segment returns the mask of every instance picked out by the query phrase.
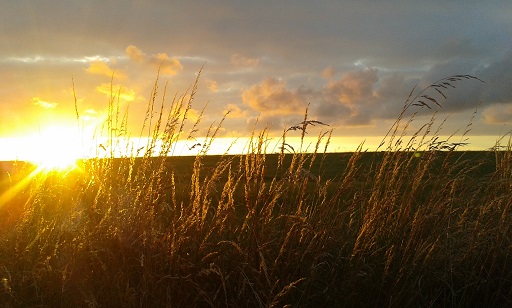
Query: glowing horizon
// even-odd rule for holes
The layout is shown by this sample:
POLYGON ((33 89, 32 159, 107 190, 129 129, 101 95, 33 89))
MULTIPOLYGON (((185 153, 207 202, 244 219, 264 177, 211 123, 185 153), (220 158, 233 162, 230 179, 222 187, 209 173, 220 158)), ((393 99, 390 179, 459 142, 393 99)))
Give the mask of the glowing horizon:
MULTIPOLYGON (((145 156, 151 138, 121 138, 115 139, 110 142, 104 137, 86 141, 69 134, 66 136, 57 134, 55 138, 37 138, 33 136, 17 138, 0 138, 0 161, 22 161, 29 162, 49 168, 57 168, 68 165, 77 160, 94 158, 125 157, 140 157, 145 156), (111 142, 114 146, 109 146, 111 142)), ((212 140, 198 137, 195 141, 179 140, 171 146, 166 156, 196 156, 203 150, 203 146, 211 141, 209 149, 205 155, 232 155, 247 154, 256 150, 250 148, 250 137, 220 137, 212 140)), ((361 145, 361 150, 372 152, 378 150, 385 150, 385 146, 378 147, 383 140, 382 136, 355 136, 351 137, 331 137, 326 153, 340 153, 355 152, 361 145)), ((478 151, 489 150, 495 146, 500 136, 467 136, 467 145, 459 147, 459 151, 478 151)), ((293 149, 298 153, 313 153, 318 140, 316 137, 305 137, 303 144, 302 151, 300 151, 300 137, 286 137, 286 153, 293 153, 293 149)), ((279 153, 282 141, 281 137, 269 137, 264 145, 266 154, 279 153)), ((158 156, 163 144, 158 139, 154 146, 151 156, 158 156)), ((322 154, 325 149, 326 137, 320 142, 317 152, 322 154)), ((456 136, 451 138, 449 142, 461 142, 456 136)), ((508 145, 509 139, 500 141, 500 145, 508 145)), ((439 136, 439 140, 446 140, 451 136, 439 136)), ((405 136, 405 141, 411 136, 405 136)))

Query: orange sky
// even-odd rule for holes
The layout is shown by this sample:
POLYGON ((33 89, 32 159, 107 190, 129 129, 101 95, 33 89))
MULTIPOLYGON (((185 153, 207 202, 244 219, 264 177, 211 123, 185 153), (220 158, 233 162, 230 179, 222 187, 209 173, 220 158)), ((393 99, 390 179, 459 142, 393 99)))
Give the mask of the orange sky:
MULTIPOLYGON (((393 123, 410 91, 417 84, 419 89, 440 78, 456 74, 471 74, 486 82, 463 81, 454 89, 446 89, 446 101, 437 94, 443 108, 436 107, 439 120, 449 117, 440 134, 449 135, 458 130, 462 133, 475 110, 469 146, 474 150, 492 147, 497 137, 510 132, 512 120, 512 32, 512 7, 504 2, 489 3, 454 1, 442 5, 396 0, 383 4, 372 1, 277 2, 269 1, 218 1, 215 6, 207 1, 178 1, 171 4, 164 1, 82 1, 65 4, 59 1, 34 2, 26 1, 8 1, 0 4, 0 159, 13 159, 41 151, 45 144, 66 153, 66 147, 81 148, 82 154, 97 151, 98 143, 90 140, 104 133, 109 102, 113 89, 122 112, 129 107, 128 136, 139 137, 157 71, 160 66, 158 104, 162 101, 166 83, 166 112, 175 95, 183 95, 194 81, 199 70, 203 69, 183 137, 191 136, 185 144, 189 147, 205 136, 210 126, 216 126, 226 112, 230 111, 218 132, 218 138, 247 138, 252 131, 267 128, 270 138, 278 139, 284 130, 302 121, 307 107, 309 117, 330 125, 322 127, 311 127, 310 137, 334 128, 332 151, 354 150, 352 146, 364 140, 371 151, 393 123), (200 124, 192 127, 205 105, 200 124)), ((430 118, 433 110, 418 108, 418 118, 411 126, 411 134, 430 118)), ((290 132, 290 138, 299 136, 299 132, 290 132)))

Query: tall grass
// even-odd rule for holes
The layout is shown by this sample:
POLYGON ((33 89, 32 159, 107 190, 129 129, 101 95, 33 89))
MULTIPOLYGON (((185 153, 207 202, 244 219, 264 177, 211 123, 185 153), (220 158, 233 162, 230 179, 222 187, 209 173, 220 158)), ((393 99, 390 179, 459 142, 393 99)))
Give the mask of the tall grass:
MULTIPOLYGON (((306 154, 304 148, 294 149, 286 141, 291 134, 303 135, 315 125, 327 128, 326 124, 309 118, 306 109, 304 121, 283 131, 281 151, 269 155, 266 130, 254 131, 244 155, 210 157, 206 155, 220 125, 211 125, 201 151, 194 159, 168 156, 177 140, 192 137, 200 122, 188 123, 187 117, 197 90, 197 79, 188 92, 168 100, 165 87, 161 96, 157 79, 150 97, 141 134, 149 137, 149 144, 119 158, 114 157, 116 141, 127 137, 127 112, 122 111, 114 89, 109 105, 107 155, 81 162, 80 168, 66 173, 54 172, 32 176, 7 199, 0 212, 0 271, 0 300, 6 307, 23 306, 76 307, 191 306, 275 307, 292 306, 489 306, 512 306, 511 153, 510 141, 484 153, 467 153, 452 151, 466 143, 440 139, 443 121, 439 125, 435 115, 411 136, 409 131, 418 110, 438 107, 446 97, 446 90, 465 80, 475 82, 473 76, 457 75, 437 81, 418 94, 411 92, 402 111, 381 144, 383 151, 368 154, 360 149, 352 154, 327 154, 331 130, 320 131, 317 145, 306 154)), ((11 181, 2 187, 7 191, 16 185, 11 181)))

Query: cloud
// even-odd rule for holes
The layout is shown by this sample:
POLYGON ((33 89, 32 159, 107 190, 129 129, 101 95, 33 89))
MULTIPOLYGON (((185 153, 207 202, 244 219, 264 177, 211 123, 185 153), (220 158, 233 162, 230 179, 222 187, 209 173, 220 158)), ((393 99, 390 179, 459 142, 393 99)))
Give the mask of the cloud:
POLYGON ((377 99, 385 101, 388 100, 393 100, 397 103, 404 102, 407 96, 416 85, 420 81, 416 78, 412 78, 408 77, 404 74, 401 74, 396 72, 392 72, 392 73, 385 76, 379 78, 379 86, 374 93, 377 99))
POLYGON ((113 72, 113 71, 106 63, 99 61, 95 61, 90 64, 90 65, 86 70, 88 73, 100 75, 112 76, 113 72))
POLYGON ((264 113, 285 115, 290 114, 298 114, 303 113, 307 105, 306 99, 306 95, 299 90, 293 91, 288 90, 284 82, 274 78, 267 78, 262 82, 243 92, 242 96, 243 102, 254 110, 264 113))
POLYGON ((105 62, 99 61, 93 61, 86 70, 88 73, 98 75, 103 75, 109 77, 115 76, 116 78, 121 79, 125 79, 126 77, 127 76, 121 73, 115 73, 105 62))
POLYGON ((96 110, 91 108, 92 109, 88 109, 84 110, 82 116, 81 114, 81 119, 82 119, 87 122, 91 121, 95 121, 97 119, 98 115, 97 111, 96 110))
POLYGON ((146 54, 141 51, 138 47, 131 45, 130 45, 125 49, 125 53, 129 56, 129 58, 136 62, 142 63, 145 60, 146 54))
MULTIPOLYGON (((512 80, 512 51, 491 62, 482 64, 481 60, 466 58, 453 58, 433 66, 426 71, 413 74, 407 71, 363 68, 346 72, 337 78, 335 69, 330 65, 320 73, 326 82, 306 90, 300 87, 296 89, 288 88, 284 81, 272 78, 267 79, 243 92, 242 101, 253 110, 261 112, 260 120, 265 122, 278 129, 291 121, 288 116, 302 114, 307 104, 311 102, 310 117, 330 124, 345 126, 378 126, 381 120, 394 120, 402 109, 409 93, 414 89, 413 97, 434 81, 457 74, 470 74, 484 80, 485 84, 475 79, 464 79, 453 83, 457 88, 442 89, 446 99, 432 88, 424 93, 436 98, 442 107, 433 107, 440 113, 455 113, 474 110, 479 107, 484 108, 483 117, 487 124, 510 123, 512 104, 512 87, 502 80, 512 80)), ((426 108, 413 107, 420 115, 425 115, 433 110, 426 108)))
POLYGON ((377 74, 377 70, 373 68, 363 70, 347 72, 341 79, 330 83, 326 89, 331 95, 335 96, 338 101, 343 104, 357 104, 369 99, 373 96, 374 87, 378 80, 377 74))
POLYGON ((173 57, 171 58, 165 53, 159 53, 156 55, 154 55, 149 58, 148 62, 155 66, 160 68, 160 73, 162 74, 171 75, 175 75, 184 68, 177 57, 173 57))
POLYGON ((175 75, 184 68, 183 67, 180 61, 177 57, 170 57, 165 53, 160 53, 153 55, 147 56, 142 50, 137 47, 133 45, 129 45, 125 50, 125 52, 129 58, 135 62, 143 64, 148 64, 161 69, 159 73, 167 75, 175 75))
POLYGON ((510 51, 490 61, 479 58, 469 59, 461 59, 455 58, 440 63, 432 67, 424 76, 420 87, 423 87, 441 78, 451 76, 457 74, 468 74, 479 78, 484 81, 483 83, 476 80, 462 80, 454 83, 456 88, 446 90, 447 99, 443 103, 443 112, 454 112, 474 109, 480 106, 487 106, 495 104, 512 104, 512 88, 509 81, 512 80, 512 53, 510 51))
POLYGON ((467 37, 452 37, 443 42, 437 50, 433 52, 433 56, 439 60, 454 58, 472 58, 480 56, 485 54, 486 50, 479 44, 473 40, 467 37))
POLYGON ((217 92, 218 90, 218 85, 216 81, 212 80, 206 80, 208 89, 213 92, 217 92))
POLYGON ((243 56, 237 53, 236 53, 232 55, 231 59, 231 63, 236 66, 245 67, 257 67, 260 63, 260 59, 258 58, 251 58, 243 56))
POLYGON ((487 107, 482 113, 485 122, 489 124, 512 124, 512 104, 498 104, 487 107))
POLYGON ((44 109, 54 109, 57 107, 58 103, 54 102, 50 102, 43 100, 42 99, 38 97, 31 98, 34 105, 41 107, 44 109))
POLYGON ((223 114, 226 115, 229 111, 229 113, 227 116, 227 118, 247 118, 248 112, 247 110, 243 110, 236 104, 228 104, 224 109, 223 114))
MULTIPOLYGON (((191 121, 192 122, 197 122, 199 119, 201 115, 200 111, 197 110, 193 108, 190 108, 187 113, 187 120, 191 121)), ((204 119, 204 113, 203 115, 203 121, 204 119)))
POLYGON ((508 52, 491 64, 484 66, 484 68, 476 72, 476 76, 485 81, 485 85, 480 85, 484 91, 480 97, 481 100, 489 101, 491 103, 512 103, 512 51, 508 51, 508 52))
POLYGON ((127 101, 134 101, 136 97, 136 94, 134 90, 127 87, 123 85, 112 85, 109 83, 102 83, 100 86, 96 87, 96 91, 100 93, 104 94, 108 96, 112 95, 119 95, 119 98, 124 100, 127 101))
POLYGON ((333 79, 336 72, 336 71, 333 66, 329 66, 323 70, 322 73, 322 77, 329 81, 331 81, 333 79))
POLYGON ((334 79, 335 71, 331 66, 321 73, 329 81, 321 87, 307 89, 303 87, 294 90, 287 88, 285 82, 273 78, 269 78, 245 91, 242 95, 243 102, 252 109, 263 113, 259 119, 280 130, 283 126, 294 124, 297 119, 288 116, 295 115, 303 115, 306 107, 310 102, 310 117, 328 123, 349 126, 364 126, 373 125, 375 119, 395 117, 403 106, 402 101, 409 91, 410 80, 398 74, 388 75, 382 78, 379 77, 379 71, 374 68, 366 68, 347 72, 338 79, 334 79), (398 96, 401 101, 396 101, 398 96))
MULTIPOLYGON (((178 113, 172 113, 176 115, 175 116, 174 119, 178 119, 180 121, 185 117, 187 122, 188 123, 194 123, 198 121, 203 122, 208 118, 206 114, 201 114, 201 112, 196 109, 192 108, 188 108, 188 109, 181 108, 178 113), (185 112, 186 112, 186 116, 185 116, 185 112)), ((188 101, 190 97, 188 94, 184 99, 184 101, 188 101)))
MULTIPOLYGON (((423 94, 427 94, 438 100, 442 108, 434 107, 441 113, 455 113, 474 110, 480 107, 492 106, 484 110, 484 118, 487 123, 507 123, 512 104, 512 86, 503 80, 512 80, 512 51, 505 54, 491 62, 469 56, 476 52, 468 52, 467 57, 454 58, 438 63, 426 71, 419 74, 397 71, 380 71, 374 68, 363 69, 346 73, 338 80, 332 80, 332 70, 326 69, 323 74, 329 83, 321 89, 321 101, 313 108, 320 119, 335 121, 343 125, 371 125, 380 119, 392 119, 396 118, 409 94, 416 86, 413 96, 417 94, 431 84, 443 78, 459 74, 468 74, 482 79, 485 83, 472 79, 463 79, 459 81, 452 82, 455 88, 442 89, 445 98, 433 89, 428 90, 423 94)), ((420 115, 430 111, 426 108, 418 109, 420 115)), ((454 49, 459 48, 455 42, 454 49)), ((459 44, 469 44, 464 41, 459 44)))
POLYGON ((371 123, 375 113, 374 109, 379 109, 376 103, 377 94, 376 87, 379 80, 376 68, 365 69, 347 72, 338 80, 332 80, 320 90, 321 94, 321 99, 314 109, 316 115, 322 120, 332 121, 346 125, 367 125, 371 123))

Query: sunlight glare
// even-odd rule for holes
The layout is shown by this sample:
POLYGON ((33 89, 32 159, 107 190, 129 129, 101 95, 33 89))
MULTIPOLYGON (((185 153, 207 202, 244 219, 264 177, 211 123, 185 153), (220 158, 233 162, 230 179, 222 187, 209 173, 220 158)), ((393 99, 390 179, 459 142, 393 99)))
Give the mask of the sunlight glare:
POLYGON ((58 170, 60 171, 73 169, 76 167, 76 163, 79 158, 74 153, 60 149, 50 150, 45 150, 32 160, 31 162, 36 164, 39 167, 45 170, 58 170))
POLYGON ((75 168, 77 160, 83 157, 83 147, 81 143, 81 139, 76 131, 67 127, 50 127, 38 133, 28 137, 18 139, 18 145, 19 159, 36 164, 39 168, 47 171, 54 170, 70 170, 75 168))

